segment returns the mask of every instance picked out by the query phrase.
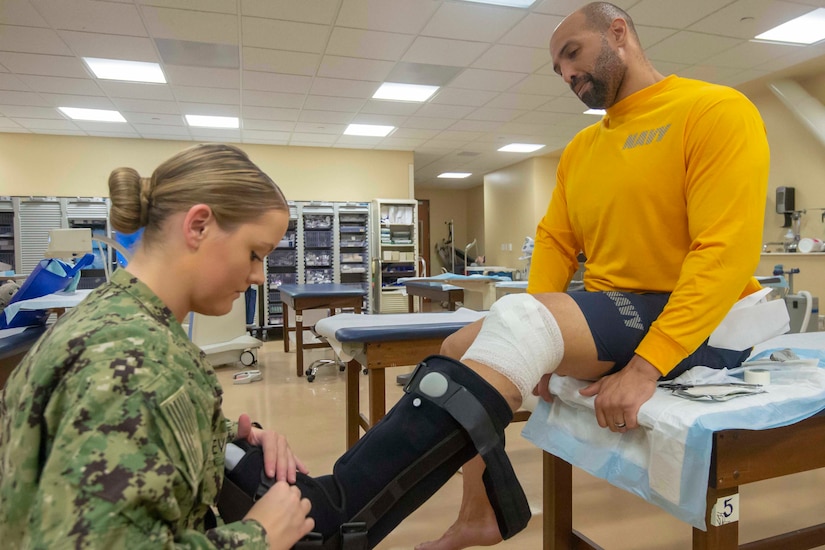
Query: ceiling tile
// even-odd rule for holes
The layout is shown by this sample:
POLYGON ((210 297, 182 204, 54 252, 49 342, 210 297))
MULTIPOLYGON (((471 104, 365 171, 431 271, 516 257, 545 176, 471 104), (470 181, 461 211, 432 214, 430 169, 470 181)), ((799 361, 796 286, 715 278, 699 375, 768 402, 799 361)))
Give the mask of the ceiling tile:
MULTIPOLYGON (((243 123, 244 133, 248 130, 256 130, 272 132, 291 132, 295 126, 295 122, 282 120, 260 120, 249 118, 245 116, 243 123)), ((246 108, 243 110, 246 112, 246 108)))
POLYGON ((50 29, 4 25, 0 25, 0 50, 15 52, 42 54, 68 55, 72 53, 56 32, 50 29))
POLYGON ((680 0, 642 0, 627 9, 635 24, 661 27, 684 28, 708 15, 717 11, 726 5, 732 3, 732 0, 694 0, 687 2, 680 0))
POLYGON ((228 105, 212 103, 188 102, 179 102, 180 108, 183 114, 188 115, 198 115, 217 116, 236 117, 240 117, 240 106, 236 105, 228 105))
POLYGON ((340 56, 388 60, 394 61, 400 59, 415 37, 410 35, 351 29, 335 27, 331 35, 325 53, 340 56))
POLYGON ((263 130, 255 130, 244 128, 242 132, 243 139, 246 143, 249 140, 257 140, 264 142, 280 141, 284 143, 288 142, 292 132, 279 132, 263 130))
POLYGON ((363 113, 389 115, 398 115, 409 116, 417 112, 423 104, 416 102, 388 101, 384 100, 367 100, 359 112, 363 113))
POLYGON ((455 2, 451 3, 444 2, 422 31, 421 35, 487 42, 496 41, 526 15, 526 11, 489 5, 476 6, 468 3, 455 2))
POLYGON ((360 124, 377 125, 392 126, 396 128, 402 124, 408 117, 404 116, 397 116, 365 113, 361 112, 351 119, 351 123, 360 124))
POLYGON ((78 128, 72 121, 64 119, 52 119, 30 118, 14 118, 12 120, 21 126, 33 130, 78 130, 78 128))
POLYGON ((527 73, 510 72, 500 71, 492 71, 481 69, 467 69, 460 74, 451 84, 451 88, 464 88, 477 90, 504 91, 510 88, 525 78, 527 73))
POLYGON ((158 62, 159 58, 153 41, 147 37, 120 36, 114 35, 63 30, 57 32, 60 36, 76 55, 83 57, 103 57, 109 59, 117 59, 150 62, 158 62))
POLYGON ((342 135, 347 126, 346 124, 339 124, 319 122, 299 122, 295 124, 294 132, 299 133, 310 133, 333 134, 337 136, 342 135))
POLYGON ((192 139, 188 128, 184 126, 170 126, 158 124, 141 124, 133 123, 132 125, 139 134, 143 135, 147 134, 169 136, 178 136, 192 139))
POLYGON ((645 51, 653 45, 678 32, 677 29, 654 27, 640 25, 636 25, 637 32, 641 43, 645 51))
POLYGON ((126 112, 149 113, 174 114, 180 114, 180 109, 177 103, 169 101, 163 101, 127 98, 113 98, 113 102, 119 111, 126 112))
POLYGON ((338 3, 327 0, 240 0, 242 16, 260 17, 290 21, 299 21, 326 25, 332 23, 338 8, 338 3))
POLYGON ((303 105, 305 109, 314 110, 334 111, 345 112, 357 112, 365 103, 364 99, 356 98, 346 98, 325 96, 307 95, 303 105))
POLYGON ((243 35, 243 44, 250 47, 316 53, 322 53, 328 37, 329 31, 327 26, 289 21, 244 17, 242 21, 243 35))
POLYGON ((245 47, 243 51, 243 68, 247 70, 314 76, 321 56, 317 54, 245 47))
POLYGON ((38 94, 33 92, 17 91, 0 91, 0 104, 23 106, 37 106, 44 107, 51 105, 38 94))
POLYGON ((389 137, 382 140, 379 145, 383 149, 406 150, 412 150, 417 146, 421 145, 425 140, 421 139, 401 138, 389 137))
POLYGON ((707 64, 733 68, 749 68, 758 66, 766 63, 772 60, 786 55, 797 47, 788 45, 746 41, 736 46, 717 55, 710 57, 705 60, 707 64))
POLYGON ((254 106, 273 107, 299 109, 304 105, 305 97, 303 94, 280 93, 255 90, 245 90, 242 95, 242 101, 244 106, 254 106))
POLYGON ((312 94, 334 96, 361 98, 367 99, 372 97, 380 84, 376 82, 372 82, 353 80, 334 79, 322 78, 317 78, 312 82, 311 91, 312 94))
POLYGON ((104 33, 134 36, 147 36, 146 31, 136 6, 132 4, 123 4, 90 0, 29 0, 32 4, 53 29, 104 33))
POLYGON ((418 34, 441 3, 435 0, 344 0, 336 22, 338 26, 398 33, 411 34, 418 34))
MULTIPOLYGON (((237 0, 136 0, 137 3, 145 5, 168 8, 191 9, 196 9, 200 11, 204 11, 231 14, 236 14, 238 11, 238 4, 237 0)), ((125 0, 128 2, 133 0, 125 0)))
POLYGON ((0 52, 0 62, 10 71, 21 75, 27 74, 81 78, 86 78, 90 76, 80 60, 72 57, 6 52, 0 52))
POLYGON ((192 141, 192 138, 187 136, 182 135, 180 136, 168 134, 155 134, 147 132, 141 134, 144 139, 148 139, 178 141, 192 141))
POLYGON ((142 113, 128 112, 120 112, 127 121, 137 128, 140 125, 157 125, 186 127, 183 116, 179 114, 142 113))
POLYGON ((563 17, 536 13, 530 13, 525 17, 511 30, 498 41, 503 44, 521 46, 536 48, 549 49, 549 40, 552 33, 558 24, 562 21, 563 17))
POLYGON ((450 126, 455 121, 447 118, 435 118, 427 116, 412 116, 405 123, 405 127, 411 129, 436 130, 443 130, 450 126))
POLYGON ((462 120, 459 120, 448 128, 452 130, 475 132, 495 132, 500 126, 502 122, 483 120, 471 120, 466 119, 462 120))
POLYGON ((551 75, 531 74, 520 82, 509 89, 507 92, 528 94, 558 96, 571 93, 569 86, 564 81, 562 77, 554 73, 551 75))
POLYGON ((238 69, 240 65, 240 50, 236 44, 224 44, 165 38, 156 38, 154 42, 164 64, 173 65, 225 69, 238 69))
POLYGON ((26 0, 3 0, 0 4, 0 22, 4 24, 34 27, 47 27, 48 24, 32 5, 26 0))
POLYGON ((465 106, 432 104, 425 104, 417 111, 416 116, 427 117, 435 117, 447 119, 458 119, 463 118, 475 110, 473 107, 465 106))
POLYGON ((307 93, 312 83, 312 78, 299 75, 287 75, 254 71, 243 71, 242 78, 245 89, 274 92, 297 93, 307 93))
POLYGON ((547 101, 547 96, 509 93, 502 93, 487 104, 486 107, 508 109, 517 109, 526 110, 533 109, 541 105, 547 101))
POLYGON ((101 132, 122 134, 127 133, 136 133, 130 125, 125 123, 109 122, 83 121, 73 121, 77 127, 87 132, 101 132))
POLYGON ((301 111, 297 109, 274 108, 253 106, 243 106, 243 116, 246 121, 248 119, 282 121, 288 121, 292 122, 297 121, 301 111))
POLYGON ((23 75, 19 78, 24 81, 31 89, 38 92, 53 93, 63 93, 80 95, 103 96, 104 94, 101 88, 96 81, 89 78, 85 79, 81 78, 70 78, 30 75, 23 75))
POLYGON ((396 138, 424 140, 429 139, 438 134, 439 130, 423 129, 405 127, 403 128, 399 128, 394 131, 392 135, 396 138))
POLYGON ((430 101, 431 103, 453 105, 464 105, 468 106, 479 107, 485 104, 495 97, 499 93, 494 91, 474 90, 462 89, 450 87, 439 90, 437 93, 430 101))
POLYGON ((29 91, 30 89, 21 78, 9 73, 0 73, 0 90, 6 90, 29 91))
POLYGON ((147 29, 152 37, 196 42, 237 45, 239 40, 238 16, 190 10, 173 9, 144 6, 141 11, 147 29))
POLYGON ((302 122, 341 124, 347 124, 351 122, 353 118, 352 113, 328 111, 317 111, 303 110, 299 116, 298 120, 302 122))
POLYGON ((64 94, 56 94, 40 93, 39 95, 49 104, 55 107, 69 107, 110 110, 117 109, 110 98, 104 97, 64 94))
POLYGON ((686 63, 690 64, 697 63, 731 48, 738 44, 739 40, 731 38, 716 36, 685 31, 681 31, 648 49, 647 55, 655 63, 659 60, 680 63, 686 63))
POLYGON ((239 69, 210 68, 202 67, 190 67, 170 65, 165 65, 163 68, 168 82, 175 85, 196 86, 201 86, 217 88, 233 88, 238 89, 240 85, 241 73, 239 69))
POLYGON ((97 83, 109 97, 116 98, 128 98, 167 101, 174 101, 174 96, 169 86, 165 84, 134 83, 128 82, 108 81, 100 80, 97 83))
POLYGON ((173 93, 178 101, 185 102, 212 103, 218 104, 235 105, 239 105, 240 94, 238 90, 234 89, 207 88, 201 87, 177 86, 172 86, 173 93))
POLYGON ((550 52, 546 49, 522 47, 518 46, 494 45, 477 60, 473 64, 473 68, 531 73, 551 61, 550 52))
POLYGON ((395 63, 391 61, 387 61, 325 55, 322 60, 317 72, 318 76, 336 78, 351 78, 357 75, 359 79, 375 81, 384 81, 386 76, 392 69, 395 63))
POLYGON ((523 111, 511 109, 504 109, 498 108, 484 107, 474 111, 465 117, 469 120, 477 120, 503 122, 507 122, 512 120, 521 114, 523 111))
POLYGON ((575 96, 571 92, 569 95, 555 98, 540 106, 537 110, 544 111, 562 113, 579 114, 587 110, 587 106, 583 103, 575 96))
POLYGON ((54 107, 43 107, 21 106, 0 104, 0 114, 1 114, 7 117, 20 118, 36 118, 59 119, 65 119, 54 107))
POLYGON ((468 66, 490 47, 483 43, 440 38, 418 37, 414 41, 409 49, 403 56, 403 61, 416 63, 448 65, 463 67, 468 66))
POLYGON ((305 144, 326 145, 328 146, 334 144, 339 139, 338 135, 315 133, 304 133, 295 131, 291 137, 291 142, 298 142, 305 144))
POLYGON ((712 17, 707 17, 687 27, 691 31, 715 34, 748 40, 763 32, 811 10, 811 8, 806 6, 773 0, 738 0, 714 12, 712 17))

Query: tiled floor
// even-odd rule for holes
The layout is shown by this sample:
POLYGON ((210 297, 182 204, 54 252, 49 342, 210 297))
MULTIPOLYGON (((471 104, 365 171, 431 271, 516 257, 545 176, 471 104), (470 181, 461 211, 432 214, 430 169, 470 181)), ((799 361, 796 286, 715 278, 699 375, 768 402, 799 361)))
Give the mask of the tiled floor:
MULTIPOLYGON (((245 411, 255 420, 286 435, 292 447, 314 474, 329 473, 335 460, 344 450, 345 374, 332 367, 320 371, 314 383, 295 377, 295 352, 284 354, 281 341, 270 341, 261 348, 258 367, 263 371, 263 380, 245 385, 232 385, 232 376, 241 366, 224 366, 217 369, 225 391, 224 410, 228 417, 236 417, 245 411)), ((666 550, 691 548, 691 528, 657 508, 628 493, 574 469, 574 524, 578 530, 608 550, 666 550)), ((745 542, 825 521, 825 469, 744 486, 741 492, 740 542, 745 542)), ((406 520, 377 547, 381 550, 411 549, 418 542, 439 536, 452 522, 457 512, 461 494, 461 480, 458 474, 428 502, 406 520)), ((519 436, 521 426, 513 425, 507 429, 508 453, 529 499, 534 516, 526 530, 497 548, 513 550, 541 549, 541 452, 519 436)), ((394 383, 396 374, 412 370, 406 366, 387 370, 388 401, 392 403, 400 397, 401 391, 394 383)), ((331 357, 331 352, 323 350, 306 351, 307 363, 315 358, 331 357)), ((362 403, 366 402, 366 379, 362 385, 362 403)))

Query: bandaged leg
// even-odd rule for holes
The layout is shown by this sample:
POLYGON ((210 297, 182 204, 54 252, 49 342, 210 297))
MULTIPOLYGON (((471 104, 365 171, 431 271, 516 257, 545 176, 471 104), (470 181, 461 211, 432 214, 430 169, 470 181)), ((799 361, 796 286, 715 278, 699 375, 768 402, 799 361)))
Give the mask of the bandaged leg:
POLYGON ((555 371, 564 356, 564 344, 559 326, 552 314, 542 303, 529 294, 509 294, 494 303, 484 320, 479 334, 463 356, 461 361, 470 360, 486 365, 509 379, 520 391, 523 401, 528 401, 532 395, 532 391, 543 375, 555 371))
MULTIPOLYGON (((399 403, 355 445, 336 462, 332 475, 315 478, 299 475, 297 486, 312 503, 311 515, 315 520, 315 529, 325 541, 324 548, 338 548, 341 541, 341 526, 362 522, 367 528, 367 547, 373 548, 399 523, 433 495, 465 462, 478 453, 484 458, 489 474, 484 476, 487 491, 493 503, 502 536, 506 539, 523 529, 530 518, 529 505, 504 451, 504 429, 512 419, 512 412, 505 399, 491 386, 475 373, 455 360, 433 355, 418 366, 399 403)), ((260 487, 248 487, 243 490, 254 495, 260 487)), ((356 536, 348 526, 348 537, 356 536)))

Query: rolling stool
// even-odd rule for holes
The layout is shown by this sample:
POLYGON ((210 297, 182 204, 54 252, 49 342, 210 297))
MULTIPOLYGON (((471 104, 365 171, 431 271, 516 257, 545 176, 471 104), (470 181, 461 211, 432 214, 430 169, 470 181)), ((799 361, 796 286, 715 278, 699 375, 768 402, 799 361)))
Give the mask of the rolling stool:
MULTIPOLYGON (((340 372, 344 372, 348 365, 336 357, 335 359, 319 359, 312 362, 305 372, 306 378, 309 383, 311 383, 315 380, 318 370, 323 367, 328 366, 337 365, 340 372)), ((320 335, 315 331, 314 325, 310 330, 315 337, 322 343, 328 344, 328 340, 324 337, 320 335)))

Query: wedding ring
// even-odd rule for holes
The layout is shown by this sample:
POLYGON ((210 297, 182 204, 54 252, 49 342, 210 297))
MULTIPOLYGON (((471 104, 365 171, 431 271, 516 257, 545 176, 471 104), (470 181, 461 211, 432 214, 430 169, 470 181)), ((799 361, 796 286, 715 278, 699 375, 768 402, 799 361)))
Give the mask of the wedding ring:
POLYGON ((624 428, 625 428, 626 424, 627 423, 621 422, 623 423, 617 423, 616 422, 615 427, 619 429, 624 428))

